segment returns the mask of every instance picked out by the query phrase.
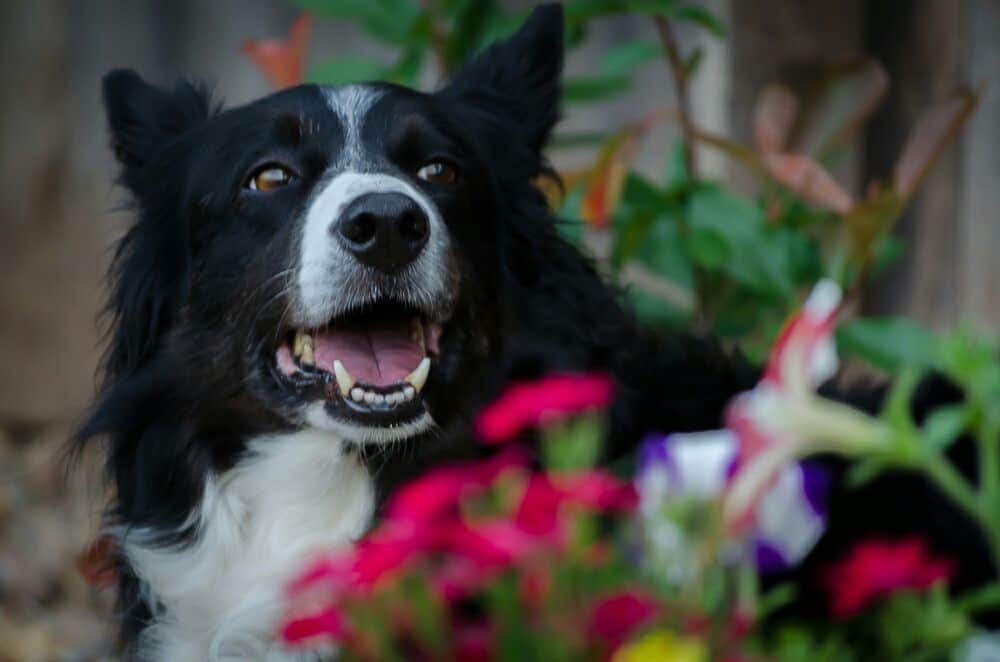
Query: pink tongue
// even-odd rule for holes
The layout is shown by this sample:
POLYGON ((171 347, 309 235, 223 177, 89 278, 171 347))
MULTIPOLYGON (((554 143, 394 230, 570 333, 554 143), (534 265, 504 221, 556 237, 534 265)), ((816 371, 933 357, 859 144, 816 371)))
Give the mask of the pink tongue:
POLYGON ((313 332, 314 353, 317 367, 332 374, 334 361, 339 359, 356 380, 375 386, 387 386, 401 381, 417 367, 426 354, 424 348, 411 338, 409 326, 385 323, 343 328, 332 328, 313 332))

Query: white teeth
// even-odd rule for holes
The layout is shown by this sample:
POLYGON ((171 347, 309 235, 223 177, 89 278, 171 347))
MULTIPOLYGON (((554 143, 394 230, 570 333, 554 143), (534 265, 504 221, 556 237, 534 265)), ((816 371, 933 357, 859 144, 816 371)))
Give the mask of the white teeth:
POLYGON ((340 360, 335 360, 333 364, 335 378, 342 395, 346 397, 352 390, 356 381, 343 365, 340 360))
POLYGON ((312 336, 302 330, 297 330, 293 342, 293 354, 298 357, 301 363, 305 365, 315 365, 315 360, 312 336))
POLYGON ((412 385, 407 384, 403 387, 399 387, 392 391, 386 394, 370 391, 360 386, 355 386, 350 390, 349 395, 352 400, 359 403, 363 402, 369 405, 386 405, 393 407, 400 405, 405 402, 411 401, 416 397, 417 391, 412 385))
POLYGON ((418 393, 421 390, 426 382, 429 372, 431 362, 429 357, 424 357, 415 370, 408 375, 405 379, 418 393))
POLYGON ((413 318, 411 322, 411 340, 419 345, 421 349, 425 349, 425 344, 423 324, 419 318, 413 318))

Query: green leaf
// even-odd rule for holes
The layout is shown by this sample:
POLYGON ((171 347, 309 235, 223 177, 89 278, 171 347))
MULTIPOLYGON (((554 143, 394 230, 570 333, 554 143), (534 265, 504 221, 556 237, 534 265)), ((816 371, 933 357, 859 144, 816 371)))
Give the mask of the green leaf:
POLYGON ((460 0, 455 6, 446 49, 446 59, 449 67, 454 68, 461 65, 482 46, 482 38, 485 33, 494 29, 499 17, 499 13, 495 0, 460 0))
POLYGON ((295 4, 318 15, 347 20, 357 21, 370 36, 397 46, 411 42, 417 35, 412 34, 412 30, 423 15, 421 8, 414 0, 292 0, 295 4))
POLYGON ((667 9, 665 12, 668 17, 683 21, 694 23, 704 28, 716 36, 723 37, 726 35, 726 28, 719 18, 703 7, 695 5, 682 5, 671 9, 667 9))
POLYGON ((792 267, 786 243, 765 227, 763 211, 756 203, 718 186, 704 185, 692 194, 689 205, 688 217, 692 234, 714 233, 711 246, 714 252, 708 253, 709 239, 695 239, 702 244, 696 247, 701 258, 717 262, 721 255, 720 245, 725 247, 724 259, 717 266, 738 282, 759 293, 774 296, 789 297, 793 291, 792 267))
POLYGON ((691 231, 688 238, 688 250, 695 263, 702 267, 710 269, 717 269, 723 266, 728 258, 730 250, 725 238, 720 232, 711 228, 696 228, 691 231))
POLYGON ((630 78, 624 75, 597 75, 593 76, 568 78, 564 80, 563 93, 563 100, 568 103, 580 103, 600 101, 614 96, 628 89, 631 83, 630 78))
POLYGON ((572 27, 578 26, 592 19, 609 14, 625 12, 626 8, 621 0, 575 0, 565 5, 565 14, 567 23, 572 27))
POLYGON ((542 451, 545 468, 552 471, 573 471, 592 467, 597 462, 601 448, 604 426, 602 416, 589 415, 566 421, 543 428, 542 433, 542 451))
POLYGON ((681 186, 688 182, 689 176, 685 160, 685 146, 683 140, 675 140, 668 152, 665 171, 666 184, 668 188, 681 186))
POLYGON ((853 320, 842 325, 837 332, 838 347, 845 353, 861 357, 875 366, 888 371, 895 371, 904 366, 924 367, 933 363, 936 357, 936 343, 932 334, 911 320, 899 317, 886 317, 884 318, 868 318, 853 320))
POLYGON ((329 85, 341 85, 364 81, 383 79, 387 74, 387 68, 382 64, 366 58, 349 56, 327 60, 309 71, 307 77, 312 82, 329 85))
POLYGON ((966 430, 968 423, 968 413, 966 407, 960 404, 941 407, 936 409, 929 415, 924 424, 921 433, 921 440, 926 449, 936 452, 943 452, 966 430))
POLYGON ((693 265, 687 254, 676 223, 668 215, 661 215, 654 218, 649 231, 645 237, 645 241, 641 242, 634 254, 636 260, 656 274, 689 291, 694 287, 693 265))
POLYGON ((627 43, 610 49, 602 56, 600 68, 603 74, 611 76, 629 74, 646 62, 660 57, 662 52, 660 47, 656 43, 639 41, 627 43))

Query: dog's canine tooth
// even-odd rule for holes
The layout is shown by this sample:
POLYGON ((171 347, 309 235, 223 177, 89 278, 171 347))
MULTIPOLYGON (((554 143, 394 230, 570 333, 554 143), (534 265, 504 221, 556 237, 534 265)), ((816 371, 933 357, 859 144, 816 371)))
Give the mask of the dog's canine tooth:
POLYGON ((349 373, 340 360, 335 360, 333 364, 334 374, 341 393, 346 398, 351 391, 356 382, 355 378, 349 373))
POLYGON ((315 363, 314 351, 311 342, 310 342, 303 345, 303 349, 300 355, 300 362, 305 365, 313 366, 315 363))
POLYGON ((297 356, 301 355, 303 348, 305 340, 308 334, 306 334, 303 330, 299 329, 295 333, 293 341, 293 354, 297 356))
POLYGON ((312 336, 305 331, 300 329, 296 331, 293 342, 293 354, 299 358, 301 363, 308 365, 314 365, 315 362, 312 336))
POLYGON ((364 398, 365 391, 359 387, 355 387, 351 389, 350 394, 351 398, 356 402, 362 402, 364 398))
POLYGON ((429 357, 425 357, 420 363, 415 370, 408 375, 404 380, 414 388, 415 392, 419 392, 423 387, 426 382, 429 372, 431 362, 429 357))
POLYGON ((406 400, 411 400, 416 396, 416 391, 413 386, 407 385, 403 390, 403 395, 406 400))

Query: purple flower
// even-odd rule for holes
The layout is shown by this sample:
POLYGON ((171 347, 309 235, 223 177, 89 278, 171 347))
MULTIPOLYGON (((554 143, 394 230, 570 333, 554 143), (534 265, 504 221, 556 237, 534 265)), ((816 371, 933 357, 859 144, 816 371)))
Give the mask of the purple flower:
MULTIPOLYGON (((729 430, 712 431, 648 437, 640 448, 636 484, 644 526, 650 543, 660 548, 657 558, 664 559, 673 556, 683 563, 685 537, 681 528, 670 516, 672 506, 682 503, 720 501, 733 474, 738 452, 738 438, 729 430)), ((792 463, 783 468, 758 502, 753 525, 745 534, 746 549, 762 572, 780 571, 796 564, 812 549, 825 528, 825 504, 829 477, 821 467, 810 463, 792 463)))

